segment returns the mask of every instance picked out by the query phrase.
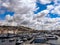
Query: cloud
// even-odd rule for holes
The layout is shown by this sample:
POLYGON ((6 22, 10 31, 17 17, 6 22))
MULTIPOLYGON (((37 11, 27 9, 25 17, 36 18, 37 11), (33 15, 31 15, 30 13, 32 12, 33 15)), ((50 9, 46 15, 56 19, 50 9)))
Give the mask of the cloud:
MULTIPOLYGON (((9 3, 7 4, 6 2, 3 3, 4 4, 4 7, 8 8, 9 10, 14 11, 15 13, 13 16, 11 16, 8 14, 8 15, 6 15, 6 17, 5 17, 6 19, 4 21, 0 21, 0 25, 6 25, 6 26, 20 26, 20 25, 27 26, 27 27, 30 27, 38 30, 50 30, 50 29, 56 29, 55 26, 57 24, 58 27, 58 24, 60 25, 59 22, 60 21, 60 18, 48 18, 48 17, 44 17, 50 13, 50 10, 52 10, 51 12, 53 11, 53 13, 60 14, 60 13, 59 13, 60 11, 59 11, 60 6, 55 6, 55 5, 47 5, 47 9, 44 10, 36 14, 33 13, 33 11, 37 10, 38 8, 36 8, 36 0, 19 0, 18 2, 17 0, 10 0, 10 1, 7 1, 9 3), (8 6, 6 7, 6 5, 8 6), (53 10, 52 10, 53 9, 53 10)), ((42 4, 48 4, 48 3, 51 3, 52 0, 40 0, 40 3, 42 3, 42 4)))
POLYGON ((47 5, 47 10, 51 10, 54 9, 54 5, 47 5))
POLYGON ((9 21, 13 19, 13 17, 9 15, 6 15, 6 20, 9 21))
POLYGON ((0 8, 2 6, 8 8, 10 5, 9 0, 0 0, 0 8))
POLYGON ((38 13, 38 14, 34 16, 35 19, 38 18, 36 19, 44 17, 49 13, 49 10, 44 10, 38 13))
POLYGON ((56 6, 55 7, 51 12, 51 13, 58 14, 60 15, 60 5, 56 6))
POLYGON ((15 11, 17 12, 15 13, 25 14, 35 10, 36 8, 35 9, 36 6, 36 2, 35 4, 36 0, 23 0, 15 1, 17 0, 12 0, 11 4, 11 8, 15 11), (27 3, 26 4, 26 2, 27 2, 27 3))
POLYGON ((39 0, 41 4, 47 4, 51 3, 52 0, 39 0))

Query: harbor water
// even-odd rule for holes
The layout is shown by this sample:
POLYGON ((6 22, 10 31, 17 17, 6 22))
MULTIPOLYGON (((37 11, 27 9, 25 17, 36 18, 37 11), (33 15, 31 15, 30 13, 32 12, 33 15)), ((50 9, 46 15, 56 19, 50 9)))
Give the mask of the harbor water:
MULTIPOLYGON (((30 44, 26 43, 20 44, 23 45, 60 45, 60 37, 58 37, 58 40, 50 40, 45 43, 36 43, 30 44)), ((0 40, 0 45, 16 45, 16 42, 15 41, 9 42, 9 39, 3 39, 5 40, 1 39, 0 40)))

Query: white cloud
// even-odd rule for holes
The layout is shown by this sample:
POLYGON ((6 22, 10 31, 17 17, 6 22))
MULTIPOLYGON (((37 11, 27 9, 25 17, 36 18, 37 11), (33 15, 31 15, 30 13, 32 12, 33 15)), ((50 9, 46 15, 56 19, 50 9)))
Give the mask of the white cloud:
POLYGON ((60 16, 60 5, 56 6, 55 6, 54 10, 50 11, 55 14, 59 14, 60 16))
POLYGON ((51 10, 55 8, 54 7, 53 5, 47 5, 47 10, 51 10))
POLYGON ((3 3, 2 6, 7 7, 9 7, 10 4, 8 3, 3 3))
POLYGON ((49 10, 44 10, 40 12, 33 18, 41 18, 46 16, 49 12, 49 10))
POLYGON ((42 4, 46 4, 51 3, 52 0, 40 0, 41 5, 42 4))
POLYGON ((13 17, 9 15, 6 15, 6 21, 12 21, 13 17))
POLYGON ((23 0, 15 1, 17 0, 12 0, 12 1, 11 4, 12 2, 11 8, 15 11, 17 12, 15 13, 25 14, 35 10, 36 5, 35 0, 23 0))

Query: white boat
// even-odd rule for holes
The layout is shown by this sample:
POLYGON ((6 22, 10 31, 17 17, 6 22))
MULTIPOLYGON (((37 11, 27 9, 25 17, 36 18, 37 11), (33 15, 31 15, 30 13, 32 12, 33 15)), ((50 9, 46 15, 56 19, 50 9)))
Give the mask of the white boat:
POLYGON ((23 40, 19 39, 16 40, 16 45, 19 45, 23 43, 23 40))
POLYGON ((44 36, 48 39, 46 40, 57 40, 59 38, 55 35, 47 34, 44 36))

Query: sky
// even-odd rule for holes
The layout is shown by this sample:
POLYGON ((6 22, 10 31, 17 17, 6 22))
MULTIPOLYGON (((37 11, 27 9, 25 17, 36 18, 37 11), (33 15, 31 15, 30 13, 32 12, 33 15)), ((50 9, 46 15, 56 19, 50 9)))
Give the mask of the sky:
POLYGON ((59 30, 60 28, 60 0, 0 0, 0 25, 13 26, 20 26, 20 25, 28 27, 39 30, 59 30), (26 2, 27 2, 27 3, 26 4, 26 2), (55 27, 54 28, 54 26, 55 26, 55 27))

